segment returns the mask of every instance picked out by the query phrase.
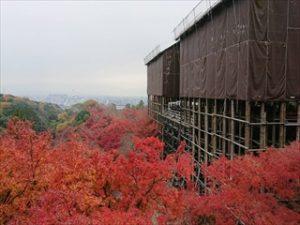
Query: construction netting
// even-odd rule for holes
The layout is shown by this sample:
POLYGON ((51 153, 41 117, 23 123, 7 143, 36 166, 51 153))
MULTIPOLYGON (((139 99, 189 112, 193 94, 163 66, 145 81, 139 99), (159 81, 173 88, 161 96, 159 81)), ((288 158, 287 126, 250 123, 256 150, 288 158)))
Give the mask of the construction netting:
POLYGON ((180 97, 223 98, 258 101, 273 100, 300 99, 300 0, 225 0, 199 21, 180 37, 180 97))
POLYGON ((169 97, 179 97, 179 44, 177 43, 171 46, 165 50, 157 56, 151 61, 147 65, 147 91, 148 95, 153 95, 169 97))

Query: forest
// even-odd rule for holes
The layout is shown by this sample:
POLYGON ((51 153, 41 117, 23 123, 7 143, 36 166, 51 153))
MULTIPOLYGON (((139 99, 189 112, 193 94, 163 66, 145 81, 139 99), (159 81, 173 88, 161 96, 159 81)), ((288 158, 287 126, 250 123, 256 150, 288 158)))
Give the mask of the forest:
POLYGON ((25 112, 15 107, 9 108, 8 104, 15 104, 16 98, 1 96, 1 114, 2 128, 0 136, 0 224, 23 224, 52 225, 56 224, 127 225, 178 225, 251 224, 265 225, 300 224, 300 143, 295 142, 282 149, 270 149, 257 155, 250 154, 230 160, 223 157, 201 168, 209 186, 201 195, 193 179, 194 168, 191 154, 185 150, 185 142, 181 143, 176 152, 164 155, 164 143, 157 138, 157 126, 147 117, 147 109, 142 107, 130 107, 120 110, 102 105, 90 100, 65 111, 55 106, 47 107, 26 108, 25 112), (28 117, 21 113, 30 112, 28 117))

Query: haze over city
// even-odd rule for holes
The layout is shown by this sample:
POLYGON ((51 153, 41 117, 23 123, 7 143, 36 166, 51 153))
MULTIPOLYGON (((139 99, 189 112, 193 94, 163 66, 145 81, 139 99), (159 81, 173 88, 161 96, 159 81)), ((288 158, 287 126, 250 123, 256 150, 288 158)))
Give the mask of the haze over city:
POLYGON ((143 63, 143 58, 157 45, 172 41, 173 37, 172 30, 197 2, 195 1, 177 1, 155 2, 145 1, 140 2, 134 1, 117 1, 113 2, 99 1, 56 1, 52 2, 44 1, 1 1, 1 93, 7 93, 22 96, 46 95, 53 94, 82 95, 136 96, 146 96, 146 68, 143 63))

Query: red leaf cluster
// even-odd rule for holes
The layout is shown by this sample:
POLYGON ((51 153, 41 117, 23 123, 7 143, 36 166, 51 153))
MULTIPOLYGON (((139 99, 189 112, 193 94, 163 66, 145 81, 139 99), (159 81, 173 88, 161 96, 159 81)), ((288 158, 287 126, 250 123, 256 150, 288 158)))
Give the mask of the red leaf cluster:
POLYGON ((215 161, 209 166, 203 166, 202 170, 208 185, 207 195, 200 196, 193 187, 195 185, 191 179, 194 171, 191 155, 185 152, 185 143, 181 144, 176 153, 163 157, 164 144, 152 136, 156 134, 156 127, 147 117, 145 111, 129 109, 117 114, 109 114, 105 109, 97 108, 91 110, 91 117, 78 127, 69 129, 68 139, 58 141, 46 133, 37 133, 31 129, 31 123, 14 120, 10 121, 5 132, 0 137, 0 224, 89 224, 102 225, 192 224, 236 224, 238 223, 264 225, 296 224, 300 222, 299 212, 300 182, 300 143, 296 143, 284 149, 275 150, 271 149, 257 156, 248 155, 229 161, 225 157, 215 161), (183 185, 178 185, 179 181, 183 181, 183 185))
POLYGON ((154 136, 157 134, 156 124, 147 117, 147 112, 143 109, 139 110, 135 109, 123 109, 120 113, 114 114, 108 113, 104 108, 98 107, 90 110, 91 116, 77 131, 84 140, 89 144, 96 145, 105 150, 115 149, 126 146, 127 148, 129 143, 132 143, 134 137, 144 138, 154 136))
MULTIPOLYGON (((192 189, 179 189, 174 187, 171 181, 174 175, 180 173, 177 169, 187 166, 192 170, 191 157, 185 152, 162 160, 163 143, 153 137, 142 139, 136 139, 133 148, 128 150, 125 154, 117 150, 103 151, 97 147, 93 148, 84 142, 72 140, 53 146, 48 134, 37 134, 30 127, 30 123, 17 121, 10 121, 7 131, 0 139, 0 178, 1 182, 0 193, 0 222, 12 224, 147 224, 172 222, 179 222, 185 218, 187 210, 191 206, 185 199, 191 196, 196 199, 197 195, 192 189)), ((190 174, 181 174, 187 176, 190 174)))
POLYGON ((209 167, 203 166, 202 168, 209 182, 210 189, 211 193, 208 197, 211 212, 215 215, 219 224, 230 224, 237 220, 239 220, 246 224, 257 224, 261 225, 278 224, 296 224, 300 222, 300 201, 300 143, 295 143, 284 149, 270 149, 258 156, 248 155, 237 158, 233 160, 229 160, 224 157, 216 161, 209 167))

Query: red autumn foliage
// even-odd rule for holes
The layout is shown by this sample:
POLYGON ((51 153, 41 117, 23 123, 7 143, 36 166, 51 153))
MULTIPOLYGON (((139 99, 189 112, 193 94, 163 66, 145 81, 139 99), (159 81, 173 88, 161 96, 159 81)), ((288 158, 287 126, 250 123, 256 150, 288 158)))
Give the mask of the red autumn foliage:
POLYGON ((183 168, 192 167, 191 158, 187 153, 180 152, 174 157, 168 157, 164 160, 161 159, 163 144, 156 138, 149 138, 136 140, 133 148, 124 154, 116 150, 102 151, 97 148, 92 148, 84 142, 74 141, 69 141, 53 147, 48 135, 35 133, 28 122, 10 121, 7 131, 0 139, 0 167, 1 171, 0 204, 1 210, 0 219, 1 223, 18 224, 149 224, 160 221, 179 222, 188 216, 192 217, 192 215, 185 215, 187 209, 191 207, 185 199, 198 196, 192 189, 179 189, 172 186, 171 180, 175 174, 188 175, 180 172, 176 168, 183 168))
POLYGON ((203 166, 203 170, 210 182, 209 184, 211 193, 208 197, 210 213, 215 216, 219 224, 233 224, 237 218, 247 224, 257 224, 261 225, 278 224, 300 224, 300 182, 300 143, 295 143, 284 149, 270 149, 259 156, 248 155, 231 160, 224 158, 217 160, 210 167, 203 166))
POLYGON ((47 133, 37 133, 31 129, 31 123, 11 119, 5 132, 0 137, 0 224, 104 224, 112 225, 159 224, 235 224, 239 221, 248 224, 268 225, 275 224, 298 224, 300 220, 299 214, 300 178, 300 143, 296 143, 284 149, 275 150, 271 149, 257 156, 247 155, 230 161, 224 158, 217 160, 210 165, 202 168, 207 179, 209 187, 208 194, 200 196, 193 188, 194 184, 191 178, 193 171, 192 158, 185 150, 184 142, 180 145, 176 153, 169 155, 163 160, 163 143, 151 136, 156 132, 155 126, 147 117, 145 111, 131 109, 125 110, 118 114, 108 114, 106 110, 97 108, 91 110, 91 116, 85 123, 74 129, 69 130, 68 139, 58 142, 47 133), (184 181, 184 185, 180 186, 177 181, 184 181))
POLYGON ((135 109, 124 109, 119 113, 115 115, 110 114, 103 108, 98 107, 90 110, 91 115, 89 119, 83 125, 79 127, 77 132, 79 133, 81 137, 85 139, 88 144, 96 145, 105 150, 115 149, 120 148, 123 143, 124 142, 128 144, 128 142, 132 142, 132 138, 136 137, 143 138, 154 136, 157 134, 156 124, 148 118, 146 113, 148 113, 143 109, 139 110, 135 109))

